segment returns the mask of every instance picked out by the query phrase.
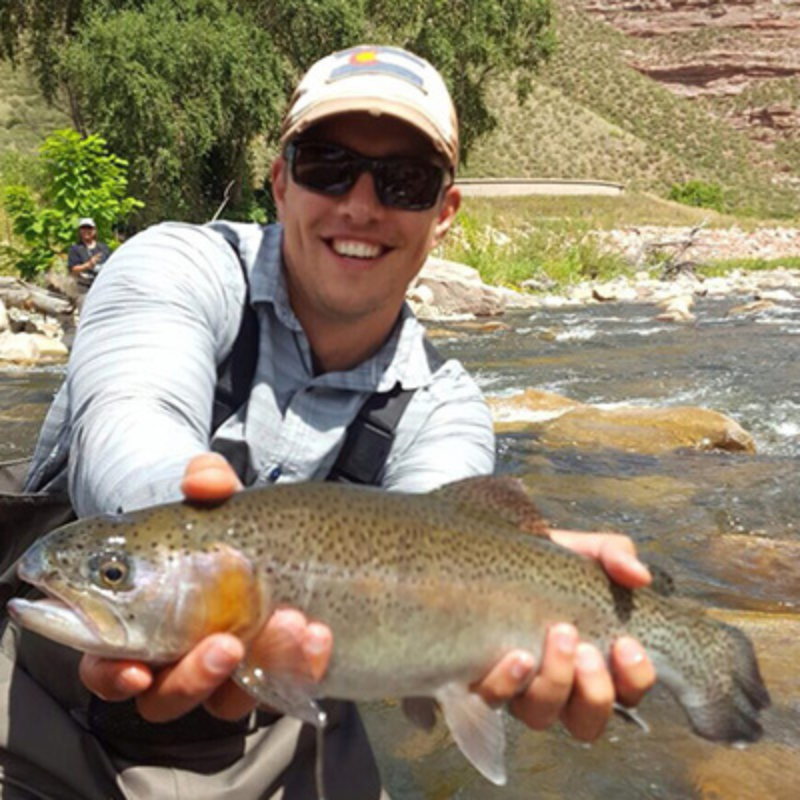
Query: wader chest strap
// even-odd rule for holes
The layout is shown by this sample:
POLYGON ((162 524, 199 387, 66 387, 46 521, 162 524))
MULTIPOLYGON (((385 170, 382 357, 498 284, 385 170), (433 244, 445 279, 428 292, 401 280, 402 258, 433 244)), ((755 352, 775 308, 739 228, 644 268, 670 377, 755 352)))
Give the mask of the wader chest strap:
MULTIPOLYGON (((345 441, 327 480, 376 486, 380 483, 391 448, 397 426, 416 390, 403 390, 399 383, 388 393, 375 393, 369 397, 348 429, 345 441)), ((430 369, 434 373, 445 361, 433 345, 425 338, 425 347, 430 369)))

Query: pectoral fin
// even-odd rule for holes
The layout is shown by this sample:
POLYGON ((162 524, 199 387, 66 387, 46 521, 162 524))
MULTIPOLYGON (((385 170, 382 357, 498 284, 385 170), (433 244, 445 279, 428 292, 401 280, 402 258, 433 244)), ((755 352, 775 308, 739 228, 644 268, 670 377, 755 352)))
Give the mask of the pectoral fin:
POLYGON ((504 785, 507 781, 504 761, 505 745, 505 736, 503 724, 503 712, 499 709, 492 709, 476 694, 470 691, 466 686, 458 684, 449 684, 437 693, 436 698, 439 702, 445 719, 455 741, 466 758, 488 779, 498 785, 504 785))
POLYGON ((236 671, 235 678, 237 683, 261 703, 283 714, 296 718, 317 728, 325 727, 325 714, 319 707, 314 697, 315 684, 295 681, 289 676, 277 676, 265 672, 260 668, 244 664, 236 671))

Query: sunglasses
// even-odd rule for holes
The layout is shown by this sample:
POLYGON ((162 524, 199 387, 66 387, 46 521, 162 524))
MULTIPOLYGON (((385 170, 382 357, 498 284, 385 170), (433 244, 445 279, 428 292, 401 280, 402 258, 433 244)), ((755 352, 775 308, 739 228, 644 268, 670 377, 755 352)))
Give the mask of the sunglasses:
POLYGON ((367 172, 372 176, 377 197, 384 206, 402 210, 418 211, 432 208, 439 199, 445 180, 450 174, 449 170, 442 166, 423 159, 408 157, 369 158, 342 146, 330 143, 300 140, 290 143, 285 151, 292 178, 297 184, 307 189, 329 196, 343 196, 351 190, 362 173, 367 172))

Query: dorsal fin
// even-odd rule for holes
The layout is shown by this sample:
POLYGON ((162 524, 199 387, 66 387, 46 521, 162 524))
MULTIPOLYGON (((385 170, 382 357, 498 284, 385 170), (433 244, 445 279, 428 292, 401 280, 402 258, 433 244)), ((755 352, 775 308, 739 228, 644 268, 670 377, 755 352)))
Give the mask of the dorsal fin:
POLYGON ((434 495, 469 510, 472 514, 494 519, 498 517, 510 523, 521 530, 536 535, 546 536, 548 532, 546 524, 535 505, 528 496, 521 481, 511 476, 481 476, 450 483, 434 491, 434 495))
POLYGON ((674 596, 676 591, 675 581, 670 573, 662 567, 653 563, 645 562, 646 565, 652 576, 652 582, 649 588, 662 596, 669 597, 674 596))

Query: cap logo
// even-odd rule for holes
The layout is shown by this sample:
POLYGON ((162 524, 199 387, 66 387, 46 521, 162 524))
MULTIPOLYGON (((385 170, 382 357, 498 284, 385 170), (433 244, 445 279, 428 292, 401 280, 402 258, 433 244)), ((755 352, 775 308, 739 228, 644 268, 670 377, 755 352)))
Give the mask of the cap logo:
POLYGON ((424 78, 413 67, 419 70, 423 68, 422 63, 405 52, 394 48, 371 48, 344 52, 340 55, 346 58, 346 62, 333 69, 329 76, 331 82, 366 73, 380 75, 385 75, 405 80, 420 90, 424 91, 424 78), (405 66, 398 61, 405 60, 409 62, 410 66, 405 66))

